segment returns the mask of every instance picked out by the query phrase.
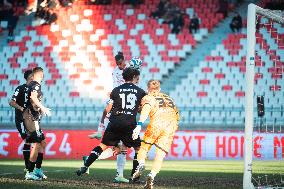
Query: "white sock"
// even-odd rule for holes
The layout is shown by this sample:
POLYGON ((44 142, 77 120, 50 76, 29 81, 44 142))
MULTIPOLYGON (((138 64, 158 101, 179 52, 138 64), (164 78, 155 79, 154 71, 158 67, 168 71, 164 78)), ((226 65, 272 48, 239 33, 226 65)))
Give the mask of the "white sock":
POLYGON ((145 165, 145 160, 140 160, 139 162, 138 160, 139 166, 144 165, 145 165))
POLYGON ((114 156, 115 151, 111 148, 106 148, 108 149, 104 150, 98 158, 99 160, 106 159, 110 157, 114 156))
POLYGON ((117 157, 117 174, 119 177, 123 177, 123 173, 126 161, 126 154, 118 154, 117 157))
POLYGON ((148 176, 152 177, 152 179, 154 179, 157 173, 153 171, 151 171, 148 176))

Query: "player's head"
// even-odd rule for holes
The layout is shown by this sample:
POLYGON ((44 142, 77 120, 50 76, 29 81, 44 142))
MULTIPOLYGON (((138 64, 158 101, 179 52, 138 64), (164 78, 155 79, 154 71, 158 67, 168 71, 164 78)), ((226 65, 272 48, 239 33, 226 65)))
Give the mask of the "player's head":
POLYGON ((24 77, 28 84, 30 81, 32 81, 33 76, 32 71, 33 70, 26 70, 24 73, 24 77))
POLYGON ((35 67, 32 72, 33 76, 33 80, 34 80, 40 83, 40 81, 41 83, 44 77, 44 73, 42 68, 40 67, 35 67))
POLYGON ((116 56, 115 57, 116 64, 120 70, 122 70, 126 67, 125 60, 124 56, 122 52, 118 52, 116 56))
POLYGON ((160 92, 160 81, 156 80, 150 80, 147 85, 148 89, 148 92, 151 93, 156 93, 160 92))
POLYGON ((125 81, 126 82, 130 82, 136 84, 139 82, 140 71, 136 69, 128 67, 129 68, 125 68, 122 74, 123 78, 125 81))

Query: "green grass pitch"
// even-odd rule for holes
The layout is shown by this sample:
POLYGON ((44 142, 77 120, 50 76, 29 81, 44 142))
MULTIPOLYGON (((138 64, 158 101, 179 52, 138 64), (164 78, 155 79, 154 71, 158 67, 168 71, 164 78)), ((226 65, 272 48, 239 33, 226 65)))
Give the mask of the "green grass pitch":
MULTIPOLYGON (((116 184, 112 182, 115 174, 116 161, 106 160, 108 161, 97 161, 91 166, 90 175, 85 175, 81 177, 76 176, 75 172, 81 165, 83 161, 57 160, 46 160, 43 164, 43 168, 48 179, 44 181, 24 181, 23 165, 23 161, 17 160, 0 160, 0 189, 38 189, 42 188, 47 189, 68 189, 110 188, 143 188, 143 184, 116 184)), ((155 180, 155 188, 161 189, 165 188, 198 189, 214 189, 233 189, 242 188, 243 166, 243 161, 165 161, 161 171, 157 176, 155 180)), ((255 161, 253 167, 256 172, 260 175, 266 174, 269 176, 275 173, 280 173, 284 176, 284 161, 255 161)), ((129 177, 132 164, 132 161, 127 161, 126 168, 124 175, 128 178, 129 177)), ((146 170, 144 176, 149 172, 152 162, 148 161, 146 165, 146 170)))

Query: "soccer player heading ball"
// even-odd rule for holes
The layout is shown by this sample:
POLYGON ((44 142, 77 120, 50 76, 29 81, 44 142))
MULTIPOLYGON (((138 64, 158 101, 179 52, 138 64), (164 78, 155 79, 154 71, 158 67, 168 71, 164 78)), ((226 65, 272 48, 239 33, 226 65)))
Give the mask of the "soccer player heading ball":
MULTIPOLYGON (((123 72, 127 67, 135 69, 139 71, 141 67, 142 63, 141 59, 137 57, 133 57, 127 64, 124 57, 124 56, 122 52, 118 52, 116 56, 114 57, 115 59, 116 65, 117 65, 113 71, 112 75, 113 81, 113 86, 114 88, 119 86, 125 83, 125 81, 123 77, 123 72)), ((124 178, 123 174, 126 160, 127 148, 124 144, 120 142, 116 147, 111 150, 109 149, 103 152, 99 158, 100 159, 108 158, 108 157, 112 156, 117 153, 117 173, 115 179, 114 177, 114 182, 123 183, 127 183, 128 179, 124 178)), ((89 135, 89 138, 92 138, 101 139, 103 132, 105 129, 105 127, 108 123, 108 118, 110 117, 110 113, 107 113, 106 107, 102 115, 100 123, 97 130, 98 132, 89 135)), ((136 179, 137 182, 140 179, 136 179)))
MULTIPOLYGON (((109 119, 109 123, 106 129, 101 142, 99 146, 95 147, 84 163, 83 167, 76 171, 77 175, 79 176, 86 173, 88 171, 88 167, 95 161, 108 146, 117 146, 120 141, 128 148, 134 147, 136 154, 141 144, 140 138, 138 136, 134 139, 132 138, 132 134, 136 127, 136 116, 142 99, 146 94, 144 90, 134 84, 138 84, 140 72, 136 69, 130 68, 126 68, 123 72, 123 78, 125 81, 125 83, 113 89, 110 95, 110 99, 108 104, 106 108, 106 112, 112 112, 109 119)), ((136 171, 136 166, 138 166, 138 162, 135 160, 133 163, 133 173, 135 169, 136 171)))
POLYGON ((141 127, 149 115, 150 119, 150 123, 147 127, 137 158, 139 164, 133 175, 132 180, 140 176, 145 168, 145 162, 146 156, 148 152, 153 144, 156 146, 156 154, 150 174, 147 177, 146 184, 144 188, 149 189, 153 188, 153 182, 156 175, 160 171, 163 160, 170 147, 172 143, 175 132, 178 127, 179 114, 174 102, 172 98, 167 95, 160 92, 160 82, 156 80, 150 80, 148 83, 148 94, 142 100, 142 109, 139 121, 136 127, 133 132, 133 140, 135 140, 139 135, 141 127))

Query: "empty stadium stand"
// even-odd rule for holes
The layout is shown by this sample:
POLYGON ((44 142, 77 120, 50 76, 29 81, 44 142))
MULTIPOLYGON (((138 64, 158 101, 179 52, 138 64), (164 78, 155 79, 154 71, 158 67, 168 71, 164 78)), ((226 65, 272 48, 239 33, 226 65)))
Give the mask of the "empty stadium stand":
MULTIPOLYGON (((201 23, 199 33, 191 35, 186 27, 177 35, 172 34, 169 25, 162 24, 162 20, 149 18, 150 13, 156 9, 159 0, 151 0, 146 4, 140 5, 135 9, 128 5, 122 5, 117 2, 112 5, 101 6, 93 5, 86 5, 84 1, 77 1, 72 8, 61 8, 58 12, 58 21, 51 25, 33 26, 28 23, 24 28, 19 28, 14 40, 0 49, 0 94, 1 110, 0 123, 10 123, 13 119, 13 110, 8 107, 8 100, 18 84, 23 83, 23 72, 36 66, 42 66, 46 71, 43 87, 45 104, 54 110, 51 118, 43 119, 43 122, 56 124, 75 123, 93 124, 98 122, 104 102, 112 88, 111 73, 115 65, 113 56, 119 51, 123 51, 128 61, 133 56, 140 56, 143 60, 140 86, 145 89, 147 80, 152 79, 163 80, 164 76, 171 76, 177 65, 189 55, 196 46, 204 40, 223 19, 222 15, 211 10, 217 8, 218 0, 205 0, 201 2, 197 0, 185 1, 172 0, 186 13, 185 24, 189 24, 189 17, 196 13, 200 19, 201 23)), ((181 121, 185 124, 243 125, 244 119, 245 76, 246 32, 245 27, 241 34, 229 34, 201 61, 193 69, 173 90, 167 91, 176 101, 181 110, 181 121)), ((284 123, 283 114, 284 97, 283 84, 284 44, 283 40, 284 34, 284 27, 278 24, 272 26, 266 25, 267 21, 263 20, 260 31, 257 35, 257 51, 256 62, 257 70, 255 78, 256 85, 266 96, 271 95, 276 98, 265 98, 268 112, 266 117, 269 124, 284 123), (281 111, 270 112, 268 108, 275 108, 281 111)))

